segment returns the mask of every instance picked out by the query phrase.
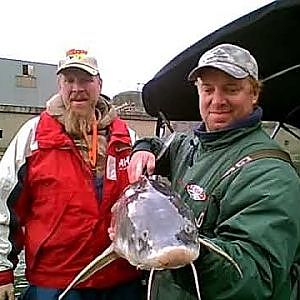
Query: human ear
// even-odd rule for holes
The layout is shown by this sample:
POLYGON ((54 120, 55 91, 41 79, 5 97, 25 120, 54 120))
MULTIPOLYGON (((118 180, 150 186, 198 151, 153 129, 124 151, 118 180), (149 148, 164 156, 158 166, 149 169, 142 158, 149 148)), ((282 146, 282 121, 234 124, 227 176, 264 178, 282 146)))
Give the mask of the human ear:
POLYGON ((259 94, 257 90, 253 90, 252 95, 252 99, 251 99, 253 106, 257 105, 259 94))

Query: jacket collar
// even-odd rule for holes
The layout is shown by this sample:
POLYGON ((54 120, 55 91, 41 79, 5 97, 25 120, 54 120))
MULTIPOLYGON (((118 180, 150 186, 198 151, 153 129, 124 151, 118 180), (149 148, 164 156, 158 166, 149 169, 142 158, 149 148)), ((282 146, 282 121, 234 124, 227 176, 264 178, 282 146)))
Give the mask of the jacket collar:
POLYGON ((198 137, 202 144, 209 146, 216 145, 229 144, 227 143, 232 142, 236 139, 241 137, 240 136, 261 126, 262 113, 262 109, 258 106, 249 116, 245 118, 234 123, 228 127, 224 129, 216 131, 211 132, 207 132, 203 121, 198 128, 194 130, 195 135, 198 137))

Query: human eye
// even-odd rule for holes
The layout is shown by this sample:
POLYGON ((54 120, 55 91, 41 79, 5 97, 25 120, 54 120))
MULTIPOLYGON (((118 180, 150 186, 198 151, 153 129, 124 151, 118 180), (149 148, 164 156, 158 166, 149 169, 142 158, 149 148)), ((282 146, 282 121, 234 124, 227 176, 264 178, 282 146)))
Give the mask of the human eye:
POLYGON ((229 94, 233 95, 238 94, 241 89, 239 86, 235 85, 229 85, 225 86, 225 91, 228 95, 229 94))
POLYGON ((67 84, 72 84, 74 82, 74 78, 70 77, 65 77, 64 79, 64 83, 67 84))
POLYGON ((210 94, 214 91, 213 90, 212 86, 206 85, 202 85, 201 88, 201 92, 203 93, 210 94))
POLYGON ((81 83, 86 84, 88 84, 94 82, 93 77, 85 77, 81 79, 81 83))

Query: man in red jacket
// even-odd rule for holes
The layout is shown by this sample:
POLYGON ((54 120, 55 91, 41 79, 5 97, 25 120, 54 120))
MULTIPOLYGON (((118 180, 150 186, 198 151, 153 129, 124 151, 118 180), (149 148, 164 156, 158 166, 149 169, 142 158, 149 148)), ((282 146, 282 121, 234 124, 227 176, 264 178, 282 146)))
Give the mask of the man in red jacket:
MULTIPOLYGON (((114 108, 101 95, 102 82, 95 58, 88 56, 86 51, 74 50, 67 51, 67 57, 58 64, 58 93, 47 102, 47 108, 41 115, 26 122, 13 139, 0 163, 0 300, 13 299, 13 270, 17 263, 17 256, 24 246, 25 252, 26 276, 30 286, 23 295, 24 300, 54 300, 81 269, 110 244, 107 229, 110 223, 110 209, 128 183, 127 170, 134 134, 118 116, 114 108)), ((140 273, 125 260, 119 259, 97 273, 74 289, 66 296, 65 300, 106 299, 112 300, 127 299, 141 299, 140 273)))

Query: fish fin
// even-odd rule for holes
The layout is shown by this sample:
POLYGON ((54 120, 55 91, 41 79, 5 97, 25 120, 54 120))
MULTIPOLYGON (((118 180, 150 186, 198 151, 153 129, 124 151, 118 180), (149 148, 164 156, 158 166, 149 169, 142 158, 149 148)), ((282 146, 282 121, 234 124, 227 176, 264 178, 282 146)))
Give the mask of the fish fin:
POLYGON ((114 252, 112 244, 98 256, 95 258, 79 273, 59 296, 58 300, 64 299, 63 298, 70 289, 89 278, 91 276, 96 272, 103 268, 118 258, 119 258, 119 255, 115 252, 114 252))
POLYGON ((233 258, 217 245, 214 243, 208 240, 203 238, 199 238, 199 242, 211 250, 227 259, 229 262, 233 264, 233 265, 237 270, 241 278, 243 278, 243 275, 241 270, 238 264, 233 258))

